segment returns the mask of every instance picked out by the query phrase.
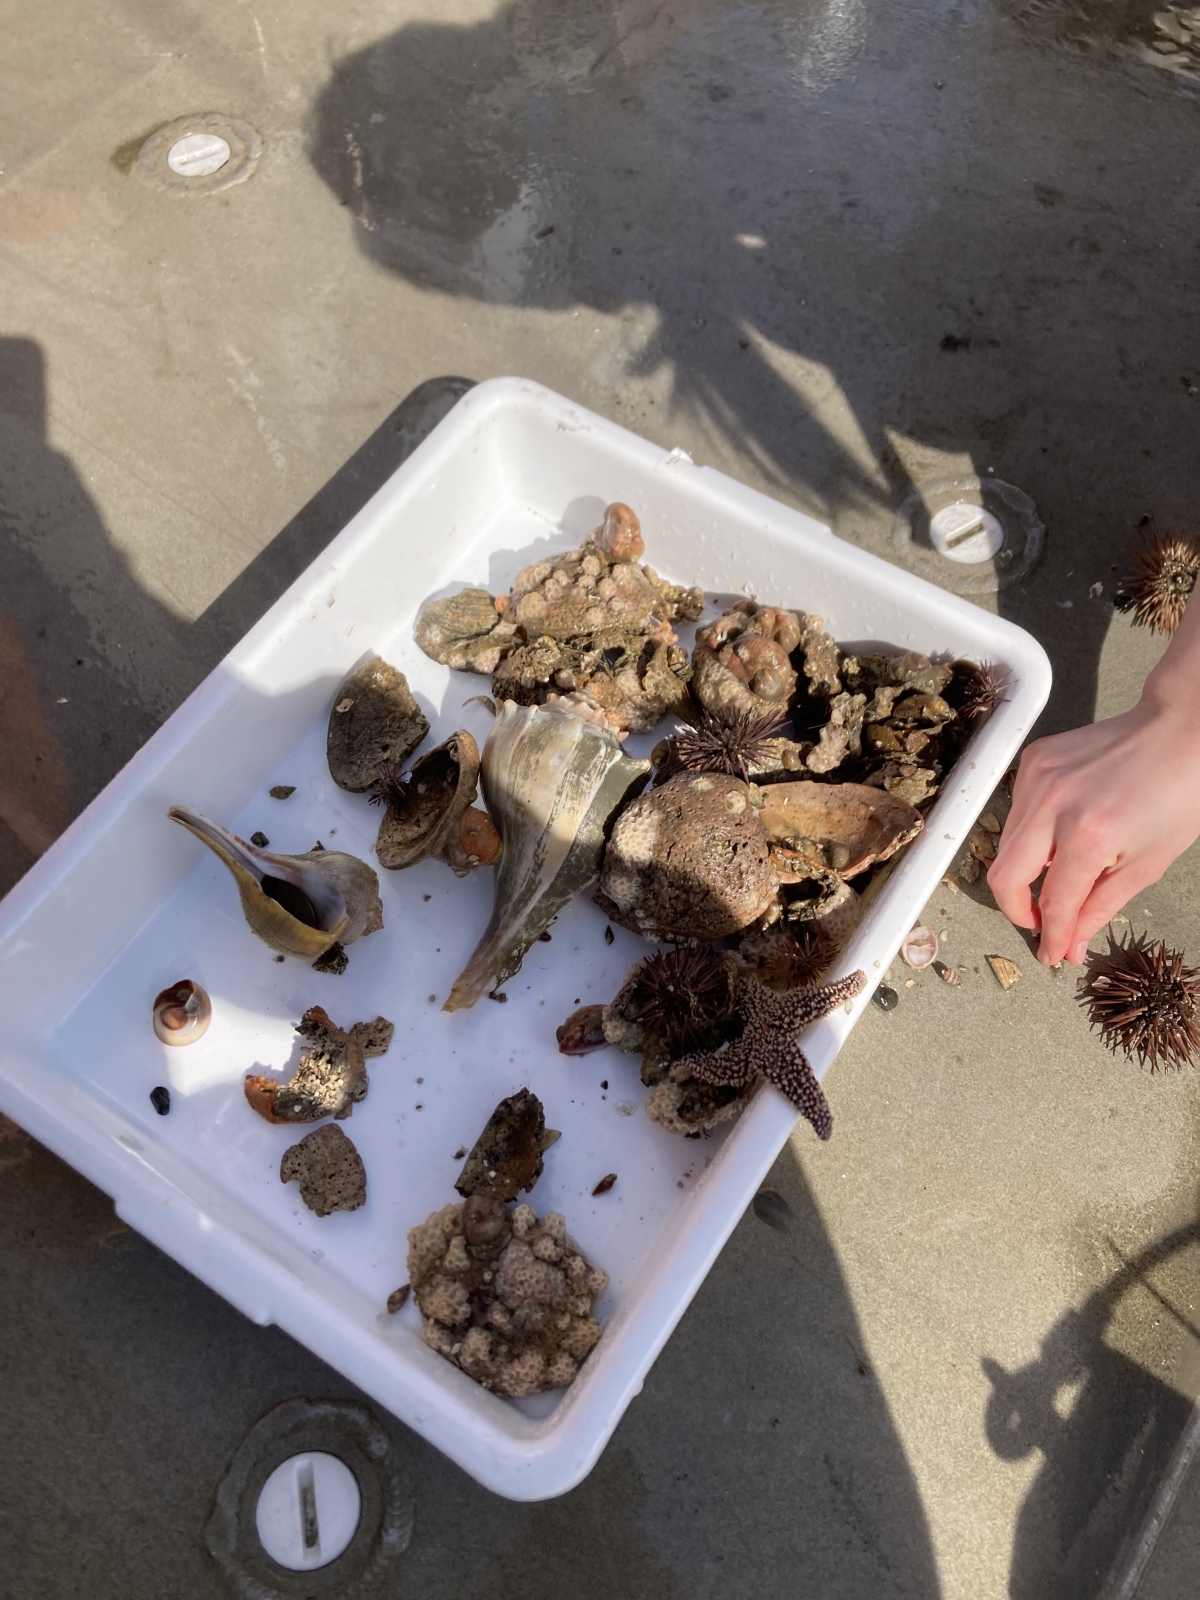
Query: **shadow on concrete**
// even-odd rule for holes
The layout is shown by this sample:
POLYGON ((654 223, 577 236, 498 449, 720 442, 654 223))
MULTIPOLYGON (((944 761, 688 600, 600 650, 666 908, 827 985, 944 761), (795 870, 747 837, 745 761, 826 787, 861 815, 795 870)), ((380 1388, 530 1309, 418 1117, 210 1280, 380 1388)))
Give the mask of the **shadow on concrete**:
POLYGON ((624 318, 604 335, 632 376, 668 372, 674 401, 755 462, 769 483, 848 533, 895 507, 916 477, 938 476, 936 452, 958 452, 1027 490, 1050 529, 1047 554, 1029 580, 1001 592, 999 608, 1045 643, 1057 682, 1042 731, 1084 722, 1094 713, 1097 658, 1112 615, 1109 601, 1139 514, 1149 506, 1194 502, 1200 492, 1189 384, 1176 373, 1181 326, 1200 332, 1186 293, 1191 235, 1162 228, 1182 203, 1160 160, 1128 166, 1130 126, 1152 151, 1188 135, 1168 73, 1091 65, 985 9, 964 15, 862 8, 825 0, 743 7, 705 0, 680 12, 651 0, 517 0, 469 27, 417 21, 337 61, 309 121, 310 160, 346 211, 360 249, 389 271, 444 293, 515 307, 583 311, 575 338, 582 355, 598 349, 588 311, 624 318))
MULTIPOLYGON (((772 1175, 773 1197, 744 1218, 593 1473, 580 1487, 556 1501, 524 1506, 495 1498, 397 1422, 384 1418, 418 1488, 415 1538, 398 1571, 404 1591, 438 1600, 625 1600, 935 1600, 940 1591, 918 1492, 869 1365, 834 1251, 795 1162, 785 1154, 772 1175)), ((0 1120, 0 1376, 7 1458, 0 1515, 6 1591, 38 1600, 102 1592, 116 1600, 168 1593, 189 1600, 225 1595, 223 1582, 199 1543, 209 1499, 230 1455, 262 1411, 286 1396, 363 1398, 354 1387, 277 1329, 254 1326, 115 1218, 106 1198, 33 1141, 0 1120)))
MULTIPOLYGON (((988 1442, 1003 1460, 1021 1460, 1037 1449, 1044 1461, 1019 1514, 1008 1590, 1014 1600, 1092 1600, 1100 1591, 1125 1541, 1137 1530, 1192 1411, 1192 1401, 1111 1343, 1112 1321, 1125 1294, 1147 1285, 1148 1273, 1200 1242, 1199 1220, 1172 1231, 1127 1262, 1079 1308, 1067 1311, 1047 1334, 1037 1360, 1011 1373, 987 1357, 982 1366, 993 1388, 985 1419, 988 1442)), ((1179 1318, 1180 1312, 1163 1301, 1164 1311, 1179 1318)), ((1186 1329, 1195 1338, 1200 1330, 1187 1322, 1186 1329)))
POLYGON ((157 728, 164 715, 184 699, 382 485, 467 390, 472 380, 454 377, 432 378, 413 391, 194 623, 184 622, 148 595, 115 541, 73 463, 49 441, 46 364, 40 344, 26 337, 0 338, 0 563, 5 578, 0 600, 0 894, 4 893, 157 728), (120 618, 120 639, 110 637, 111 618, 120 618))

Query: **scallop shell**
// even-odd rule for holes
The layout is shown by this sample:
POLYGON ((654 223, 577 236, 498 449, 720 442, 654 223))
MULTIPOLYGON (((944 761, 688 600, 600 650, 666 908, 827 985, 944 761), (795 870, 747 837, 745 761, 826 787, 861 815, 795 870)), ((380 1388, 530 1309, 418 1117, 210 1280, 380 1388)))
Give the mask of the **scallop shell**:
POLYGON ((220 825, 185 807, 172 806, 167 813, 209 847, 228 866, 237 884, 244 915, 252 931, 278 953, 312 961, 336 943, 347 944, 382 927, 382 912, 377 875, 369 866, 348 853, 324 850, 284 856, 253 846, 220 825))
POLYGON ((559 911, 598 876, 606 826, 623 802, 643 786, 651 766, 625 756, 618 736, 597 710, 579 697, 572 696, 525 708, 507 700, 501 707, 484 748, 481 771, 484 798, 504 848, 495 879, 493 914, 484 935, 445 1003, 445 1010, 465 1009, 517 972, 526 951, 559 911))

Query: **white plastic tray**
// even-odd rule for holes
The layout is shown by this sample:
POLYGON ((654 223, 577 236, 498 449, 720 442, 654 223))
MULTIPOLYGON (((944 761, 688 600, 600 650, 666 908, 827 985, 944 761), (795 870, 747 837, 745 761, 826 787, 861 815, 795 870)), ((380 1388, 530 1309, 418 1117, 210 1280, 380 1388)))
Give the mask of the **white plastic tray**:
MULTIPOLYGON (((665 575, 724 595, 743 591, 822 614, 837 638, 996 660, 1013 674, 1012 692, 972 742, 919 837, 869 910, 837 970, 863 969, 876 982, 1046 700, 1051 670, 1039 644, 1016 627, 835 539, 825 527, 675 453, 663 451, 530 382, 504 378, 475 388, 0 905, 0 1107, 112 1196, 120 1216, 260 1324, 278 1323, 500 1495, 531 1500, 563 1493, 587 1473, 794 1125, 794 1109, 774 1090, 761 1091, 737 1124, 707 1141, 683 1141, 648 1120, 636 1058, 609 1050, 576 1060, 557 1054, 554 1029, 578 1003, 610 999, 645 944, 620 929, 609 948, 602 914, 585 898, 572 905, 507 986, 508 1002, 448 1015, 439 1006, 488 918, 490 873, 459 882, 438 862, 381 876, 385 930, 353 945, 344 977, 319 976, 297 960, 280 965, 245 926, 227 869, 165 814, 182 802, 288 853, 323 842, 369 858, 379 813, 331 783, 324 759, 324 726, 337 681, 370 650, 403 669, 433 724, 430 743, 465 724, 483 744, 490 717, 464 701, 488 682, 436 666, 414 646, 411 621, 421 600, 473 581, 501 592, 523 563, 581 539, 613 498, 632 503, 644 523, 648 561, 665 575), (406 1279, 405 1230, 454 1197, 455 1151, 472 1143, 496 1101, 529 1084, 561 1133, 532 1198, 539 1212, 561 1208, 576 1239, 613 1279, 598 1309, 607 1331, 570 1391, 517 1404, 489 1395, 421 1343, 414 1307, 389 1317, 383 1302, 406 1279), (391 1053, 370 1064, 371 1092, 345 1125, 367 1164, 370 1197, 362 1211, 318 1220, 278 1178, 279 1157, 298 1132, 265 1124, 243 1102, 245 1071, 281 1069, 293 1058, 295 1021, 314 1002, 344 1025, 382 1012, 397 1024, 391 1053), (196 977, 214 997, 214 1022, 202 1042, 166 1050, 149 1029, 149 1000, 180 976, 196 977), (170 1085, 174 1109, 160 1119, 147 1096, 157 1083, 170 1085), (615 1170, 617 1187, 593 1199, 597 1179, 615 1170), (286 803, 267 798, 276 783, 298 786, 286 803)), ((818 1076, 829 1066, 870 994, 810 1029, 805 1044, 818 1076)))

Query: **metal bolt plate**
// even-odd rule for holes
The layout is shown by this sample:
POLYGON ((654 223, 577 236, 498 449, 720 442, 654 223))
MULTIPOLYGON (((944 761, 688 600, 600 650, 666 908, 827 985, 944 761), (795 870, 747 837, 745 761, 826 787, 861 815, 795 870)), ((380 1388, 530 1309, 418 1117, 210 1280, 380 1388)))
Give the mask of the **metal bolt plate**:
POLYGON ((159 128, 142 145, 134 166, 139 176, 154 188, 178 198, 196 197, 221 192, 250 178, 262 153, 262 142, 255 130, 245 123, 212 111, 178 119, 159 128))

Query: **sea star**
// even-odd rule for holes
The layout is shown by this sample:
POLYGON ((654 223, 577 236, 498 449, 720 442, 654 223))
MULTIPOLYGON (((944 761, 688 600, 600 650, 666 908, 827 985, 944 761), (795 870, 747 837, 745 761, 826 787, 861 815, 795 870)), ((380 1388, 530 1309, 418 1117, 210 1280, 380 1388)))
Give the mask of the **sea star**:
POLYGON ((763 1076, 780 1089, 810 1122, 821 1140, 829 1139, 833 1123, 827 1101, 796 1036, 804 1028, 856 996, 866 986, 865 974, 860 970, 831 983, 782 993, 774 992, 749 975, 740 978, 734 1007, 746 1024, 739 1039, 714 1051, 690 1054, 672 1065, 671 1076, 680 1082, 690 1076, 714 1084, 746 1086, 763 1076))

